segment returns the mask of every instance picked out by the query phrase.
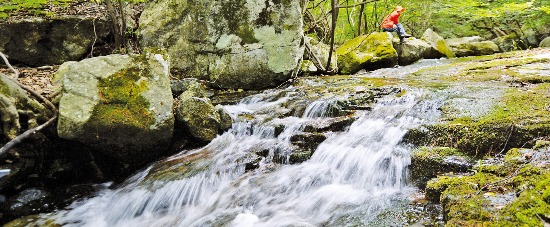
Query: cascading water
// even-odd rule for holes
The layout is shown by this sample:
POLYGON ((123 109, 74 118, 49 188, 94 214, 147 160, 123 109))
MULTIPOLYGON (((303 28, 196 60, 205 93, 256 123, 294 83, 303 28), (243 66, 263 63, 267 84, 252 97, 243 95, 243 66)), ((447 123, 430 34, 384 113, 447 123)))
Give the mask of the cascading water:
POLYGON ((274 98, 277 94, 265 93, 247 98, 239 104, 226 107, 236 121, 230 131, 218 137, 205 147, 195 150, 183 152, 151 167, 131 179, 121 188, 114 190, 105 190, 94 198, 73 204, 71 210, 58 212, 55 217, 57 223, 72 226, 296 226, 345 225, 351 223, 367 225, 381 212, 391 206, 393 200, 404 199, 414 189, 407 186, 407 167, 410 163, 409 148, 400 142, 408 128, 418 125, 421 121, 418 112, 425 112, 418 104, 420 92, 409 92, 403 97, 383 99, 371 110, 358 113, 358 118, 346 131, 330 133, 325 141, 321 143, 309 160, 300 164, 290 165, 275 164, 273 160, 277 155, 284 156, 293 151, 289 138, 302 130, 306 124, 324 120, 334 108, 340 108, 334 98, 316 100, 310 104, 302 117, 276 117, 269 115, 281 108, 280 104, 291 97, 274 98), (269 153, 259 161, 259 168, 247 171, 247 164, 260 156, 254 155, 262 152, 269 153), (276 127, 282 126, 285 130, 276 134, 276 127), (239 117, 247 114, 255 118, 239 117))

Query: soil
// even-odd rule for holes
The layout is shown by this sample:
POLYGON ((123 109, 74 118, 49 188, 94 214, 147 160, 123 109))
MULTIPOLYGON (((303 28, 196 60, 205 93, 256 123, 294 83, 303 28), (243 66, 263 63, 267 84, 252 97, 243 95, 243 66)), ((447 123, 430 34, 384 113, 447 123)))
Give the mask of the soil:
MULTIPOLYGON (((38 17, 58 17, 77 16, 89 18, 99 18, 108 15, 104 0, 100 3, 90 0, 78 0, 63 5, 47 4, 44 8, 45 14, 38 15, 38 17)), ((18 78, 19 82, 30 87, 48 99, 54 91, 52 80, 53 75, 59 67, 59 65, 44 66, 31 68, 23 66, 13 65, 14 68, 18 70, 20 74, 18 78)), ((8 23, 32 17, 37 17, 37 15, 25 10, 10 12, 10 17, 2 21, 8 23)), ((130 16, 132 20, 137 21, 140 14, 145 4, 127 4, 126 11, 130 16)), ((88 55, 89 57, 101 55, 106 55, 113 52, 112 44, 108 43, 104 43, 96 48, 92 53, 88 55)), ((15 75, 0 58, 0 73, 9 76, 15 75)), ((138 49, 133 41, 129 43, 134 49, 138 49)), ((136 37, 131 37, 131 39, 136 37)))

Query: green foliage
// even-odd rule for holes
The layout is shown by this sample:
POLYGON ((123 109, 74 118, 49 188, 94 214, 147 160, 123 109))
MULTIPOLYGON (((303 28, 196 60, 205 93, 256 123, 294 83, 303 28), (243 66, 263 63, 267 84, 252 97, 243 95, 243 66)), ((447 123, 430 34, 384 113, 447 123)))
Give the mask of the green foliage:
POLYGON ((44 10, 46 5, 56 5, 65 6, 69 3, 75 0, 4 0, 0 5, 0 19, 4 19, 8 17, 12 13, 18 11, 25 11, 31 14, 38 15, 48 15, 48 12, 44 10))
MULTIPOLYGON (((66 7, 71 3, 82 2, 86 0, 0 0, 0 19, 6 19, 12 14, 16 12, 25 12, 33 15, 40 16, 52 16, 54 13, 45 10, 48 5, 52 5, 66 7)), ((145 2, 148 0, 123 0, 124 2, 135 3, 145 2)), ((104 0, 90 0, 93 2, 99 3, 104 2, 104 0)))
MULTIPOLYGON (((473 36, 477 35, 487 38, 491 38, 497 35, 495 29, 497 28, 506 34, 518 33, 522 35, 524 31, 531 29, 537 32, 536 28, 547 27, 550 23, 550 1, 544 0, 501 0, 497 1, 475 0, 411 0, 405 1, 398 0, 374 1, 365 5, 361 29, 361 36, 376 31, 381 31, 380 24, 386 15, 390 13, 397 4, 407 8, 399 20, 405 27, 407 31, 418 39, 427 28, 431 28, 445 38, 473 36)), ((340 44, 357 36, 360 6, 349 8, 341 8, 339 12, 335 34, 336 43, 340 44)), ((318 28, 314 31, 306 29, 307 33, 316 33, 321 41, 327 42, 328 32, 330 25, 330 17, 331 1, 325 0, 311 0, 308 6, 310 11, 320 27, 324 27, 324 31, 318 28)), ((353 5, 363 2, 363 0, 337 1, 340 6, 353 5)))

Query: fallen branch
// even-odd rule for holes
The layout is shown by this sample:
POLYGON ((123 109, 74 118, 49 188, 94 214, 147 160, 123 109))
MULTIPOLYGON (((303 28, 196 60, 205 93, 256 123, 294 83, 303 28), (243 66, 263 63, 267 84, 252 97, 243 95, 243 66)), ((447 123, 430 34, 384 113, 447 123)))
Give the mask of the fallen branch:
POLYGON ((53 123, 57 119, 57 115, 53 117, 45 123, 37 127, 28 130, 22 134, 21 134, 7 143, 1 148, 0 149, 0 157, 17 145, 22 142, 29 137, 47 127, 53 123))
POLYGON ((321 71, 324 72, 326 72, 326 70, 323 66, 322 64, 323 64, 315 54, 312 50, 308 42, 305 42, 305 46, 306 50, 310 56, 313 60, 314 65, 321 71))
POLYGON ((6 64, 17 75, 13 78, 6 76, 9 79, 15 83, 20 87, 34 96, 38 99, 43 103, 45 103, 48 108, 53 112, 54 116, 49 120, 45 123, 34 128, 28 130, 21 134, 4 145, 0 150, 0 157, 8 151, 29 137, 50 125, 56 120, 58 115, 58 111, 56 107, 47 99, 31 88, 18 82, 16 78, 18 78, 19 72, 10 65, 9 62, 3 53, 0 52, 0 54, 6 64))
POLYGON ((12 66, 9 62, 6 56, 1 52, 0 51, 0 56, 1 56, 5 63, 8 67, 8 68, 14 72, 15 76, 14 76, 16 80, 18 78, 20 73, 19 72, 19 71, 12 67, 12 66))

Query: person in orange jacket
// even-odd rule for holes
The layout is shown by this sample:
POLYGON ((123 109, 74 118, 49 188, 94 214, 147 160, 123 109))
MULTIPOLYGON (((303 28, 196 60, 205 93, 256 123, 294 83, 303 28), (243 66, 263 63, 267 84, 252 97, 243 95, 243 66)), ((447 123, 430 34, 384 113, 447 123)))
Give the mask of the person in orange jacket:
POLYGON ((405 8, 404 8, 400 6, 396 6, 394 10, 385 18, 381 25, 382 30, 385 32, 397 32, 398 35, 400 39, 401 43, 403 43, 405 38, 411 37, 411 35, 407 34, 402 24, 399 23, 398 20, 401 15, 401 13, 405 11, 405 8))

